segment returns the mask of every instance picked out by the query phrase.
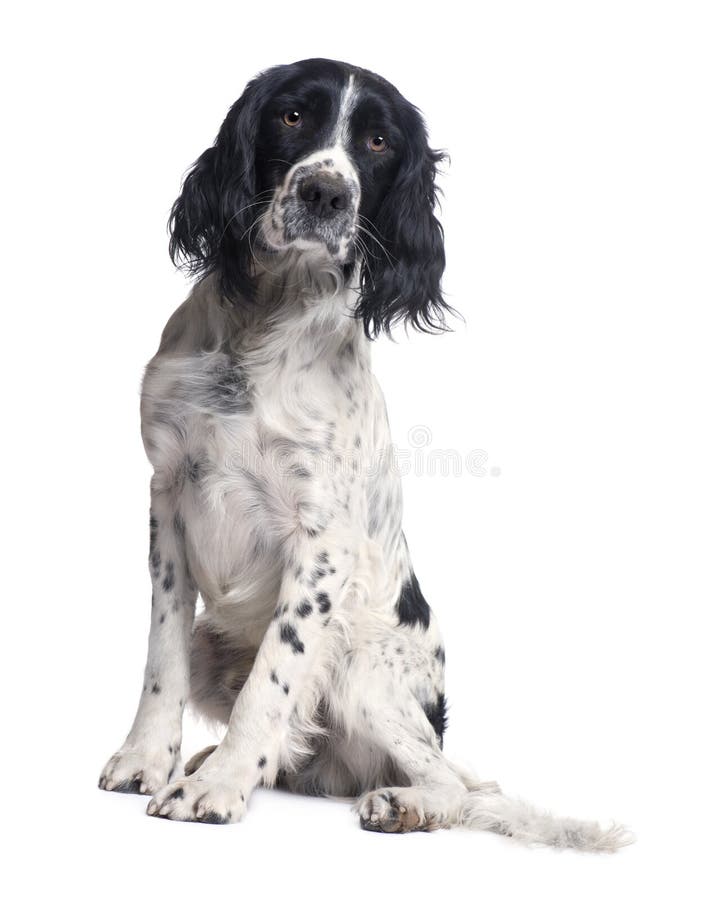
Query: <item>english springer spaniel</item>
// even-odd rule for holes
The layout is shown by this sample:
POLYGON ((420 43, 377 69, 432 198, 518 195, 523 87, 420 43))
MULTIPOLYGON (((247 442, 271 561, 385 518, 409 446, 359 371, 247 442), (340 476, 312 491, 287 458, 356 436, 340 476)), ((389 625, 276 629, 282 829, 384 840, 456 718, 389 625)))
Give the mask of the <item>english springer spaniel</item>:
POLYGON ((613 850, 630 840, 625 829, 551 817, 504 795, 494 782, 480 782, 445 757, 444 647, 439 628, 417 581, 402 528, 401 489, 393 458, 384 400, 370 366, 370 340, 400 322, 428 332, 443 329, 448 308, 439 289, 445 261, 442 228, 436 217, 435 167, 445 155, 430 148, 421 114, 388 81, 369 71, 336 61, 313 59, 273 68, 252 80, 229 112, 216 139, 188 172, 170 217, 171 257, 199 278, 187 299, 171 316, 144 377, 141 407, 143 441, 152 466, 149 563, 153 588, 148 658, 138 710, 127 740, 102 770, 101 789, 153 795, 146 811, 153 816, 195 822, 239 822, 257 785, 280 786, 296 792, 354 797, 362 828, 385 832, 428 830, 460 824, 536 842, 594 850, 613 850), (180 773, 181 718, 187 701, 210 719, 228 726, 220 744, 197 753, 180 773), (195 616, 199 593, 205 610, 195 616))

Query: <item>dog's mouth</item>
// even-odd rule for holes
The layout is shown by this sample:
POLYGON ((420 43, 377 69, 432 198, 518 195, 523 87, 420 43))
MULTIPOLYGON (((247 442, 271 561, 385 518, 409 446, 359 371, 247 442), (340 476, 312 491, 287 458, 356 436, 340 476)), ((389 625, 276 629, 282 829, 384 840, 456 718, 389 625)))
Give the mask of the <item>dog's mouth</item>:
POLYGON ((335 158, 323 154, 322 158, 308 161, 293 168, 287 175, 282 185, 276 190, 262 223, 261 234, 268 248, 274 252, 294 247, 302 252, 323 253, 339 265, 349 264, 355 258, 355 242, 357 231, 357 213, 360 197, 360 190, 357 177, 348 164, 346 171, 337 165, 335 158))

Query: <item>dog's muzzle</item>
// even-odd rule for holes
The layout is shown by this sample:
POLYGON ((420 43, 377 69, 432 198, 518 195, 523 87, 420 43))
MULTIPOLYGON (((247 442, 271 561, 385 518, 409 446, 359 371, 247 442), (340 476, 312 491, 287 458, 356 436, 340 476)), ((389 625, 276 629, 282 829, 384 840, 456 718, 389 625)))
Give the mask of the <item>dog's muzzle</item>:
POLYGON ((360 192, 357 176, 347 160, 333 159, 333 152, 319 154, 319 158, 308 159, 290 172, 284 184, 272 202, 266 236, 273 247, 296 245, 303 249, 316 245, 325 247, 332 258, 338 262, 348 262, 353 256, 357 214, 360 192))

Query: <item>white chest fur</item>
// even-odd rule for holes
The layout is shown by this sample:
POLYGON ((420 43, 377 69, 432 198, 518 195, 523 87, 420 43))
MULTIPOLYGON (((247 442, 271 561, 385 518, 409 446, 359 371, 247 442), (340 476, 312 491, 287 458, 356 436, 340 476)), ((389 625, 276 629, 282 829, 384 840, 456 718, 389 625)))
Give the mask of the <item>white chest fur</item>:
POLYGON ((250 619, 257 621, 261 633, 271 616, 278 591, 284 540, 300 526, 314 533, 335 524, 335 531, 370 534, 377 526, 374 506, 385 502, 388 508, 386 541, 393 553, 400 528, 400 498, 397 479, 386 462, 390 440, 382 396, 370 371, 368 346, 357 323, 347 315, 344 300, 325 309, 284 318, 284 326, 244 331, 235 315, 224 311, 210 294, 198 289, 170 320, 159 352, 147 369, 142 392, 142 433, 154 471, 152 490, 166 495, 183 530, 190 570, 211 613, 225 617, 224 607, 247 606, 244 627, 249 635, 250 619))

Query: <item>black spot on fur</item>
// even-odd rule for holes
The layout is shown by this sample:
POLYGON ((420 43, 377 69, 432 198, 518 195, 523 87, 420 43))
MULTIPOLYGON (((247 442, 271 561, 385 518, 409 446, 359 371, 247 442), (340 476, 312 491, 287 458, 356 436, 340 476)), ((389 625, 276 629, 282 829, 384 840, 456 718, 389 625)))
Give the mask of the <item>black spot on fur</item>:
POLYGON ((280 683, 277 675, 275 671, 273 669, 270 676, 272 683, 276 684, 280 683))
POLYGON ((157 695, 161 693, 161 688, 159 684, 155 682, 152 686, 151 691, 152 694, 157 694, 157 695))
POLYGON ((211 378, 207 394, 204 398, 204 405, 224 415, 230 415, 248 411, 252 408, 247 377, 241 365, 230 357, 225 355, 214 367, 210 374, 211 378))
POLYGON ((258 760, 258 768, 262 769, 266 766, 267 762, 267 758, 263 754, 258 760))
POLYGON ((159 618, 159 623, 162 624, 165 622, 166 614, 164 613, 162 613, 159 618))
POLYGON ((430 618, 430 608, 422 593, 417 578, 412 572, 410 578, 404 585, 396 605, 396 611, 400 624, 412 626, 420 625, 425 629, 429 628, 430 618))
POLYGON ((346 357, 353 358, 355 354, 354 346, 352 341, 348 341, 342 345, 338 352, 338 356, 342 358, 346 357))
POLYGON ((280 637, 283 643, 290 643, 293 653, 304 653, 304 644, 300 641, 296 628, 288 623, 283 623, 280 627, 280 637))
POLYGON ((176 533, 179 537, 183 537, 185 533, 185 523, 183 518, 179 512, 176 512, 174 516, 173 522, 173 526, 176 533))
POLYGON ((158 536, 158 521, 154 515, 150 513, 150 555, 152 555, 157 546, 158 536))
POLYGON ((184 799, 184 789, 180 787, 173 792, 167 799, 168 800, 184 799))
POLYGON ((315 598, 319 611, 322 614, 328 613, 330 611, 331 607, 330 599, 328 594, 324 592, 319 592, 315 598))
POLYGON ((289 686, 286 682, 282 685, 282 689, 285 695, 288 695, 289 693, 289 686))
POLYGON ((199 460, 194 460, 189 457, 187 457, 185 461, 185 468, 186 476, 191 483, 198 483, 201 473, 201 464, 199 460))
POLYGON ((318 566, 312 571, 310 579, 310 584, 314 587, 320 579, 324 577, 326 573, 324 569, 318 566))
POLYGON ((443 666, 445 663, 445 652, 443 646, 439 645, 434 652, 434 656, 443 666))
POLYGON ((448 716, 446 700, 443 693, 439 693, 434 703, 423 704, 423 709, 437 736, 440 747, 443 747, 443 736, 448 723, 448 716))
POLYGON ((165 576, 162 585, 163 591, 168 592, 174 588, 175 580, 174 567, 173 563, 170 559, 166 564, 165 571, 165 576))
POLYGON ((313 610, 312 606, 308 600, 301 601, 296 610, 298 616, 302 618, 306 618, 311 614, 313 610))

